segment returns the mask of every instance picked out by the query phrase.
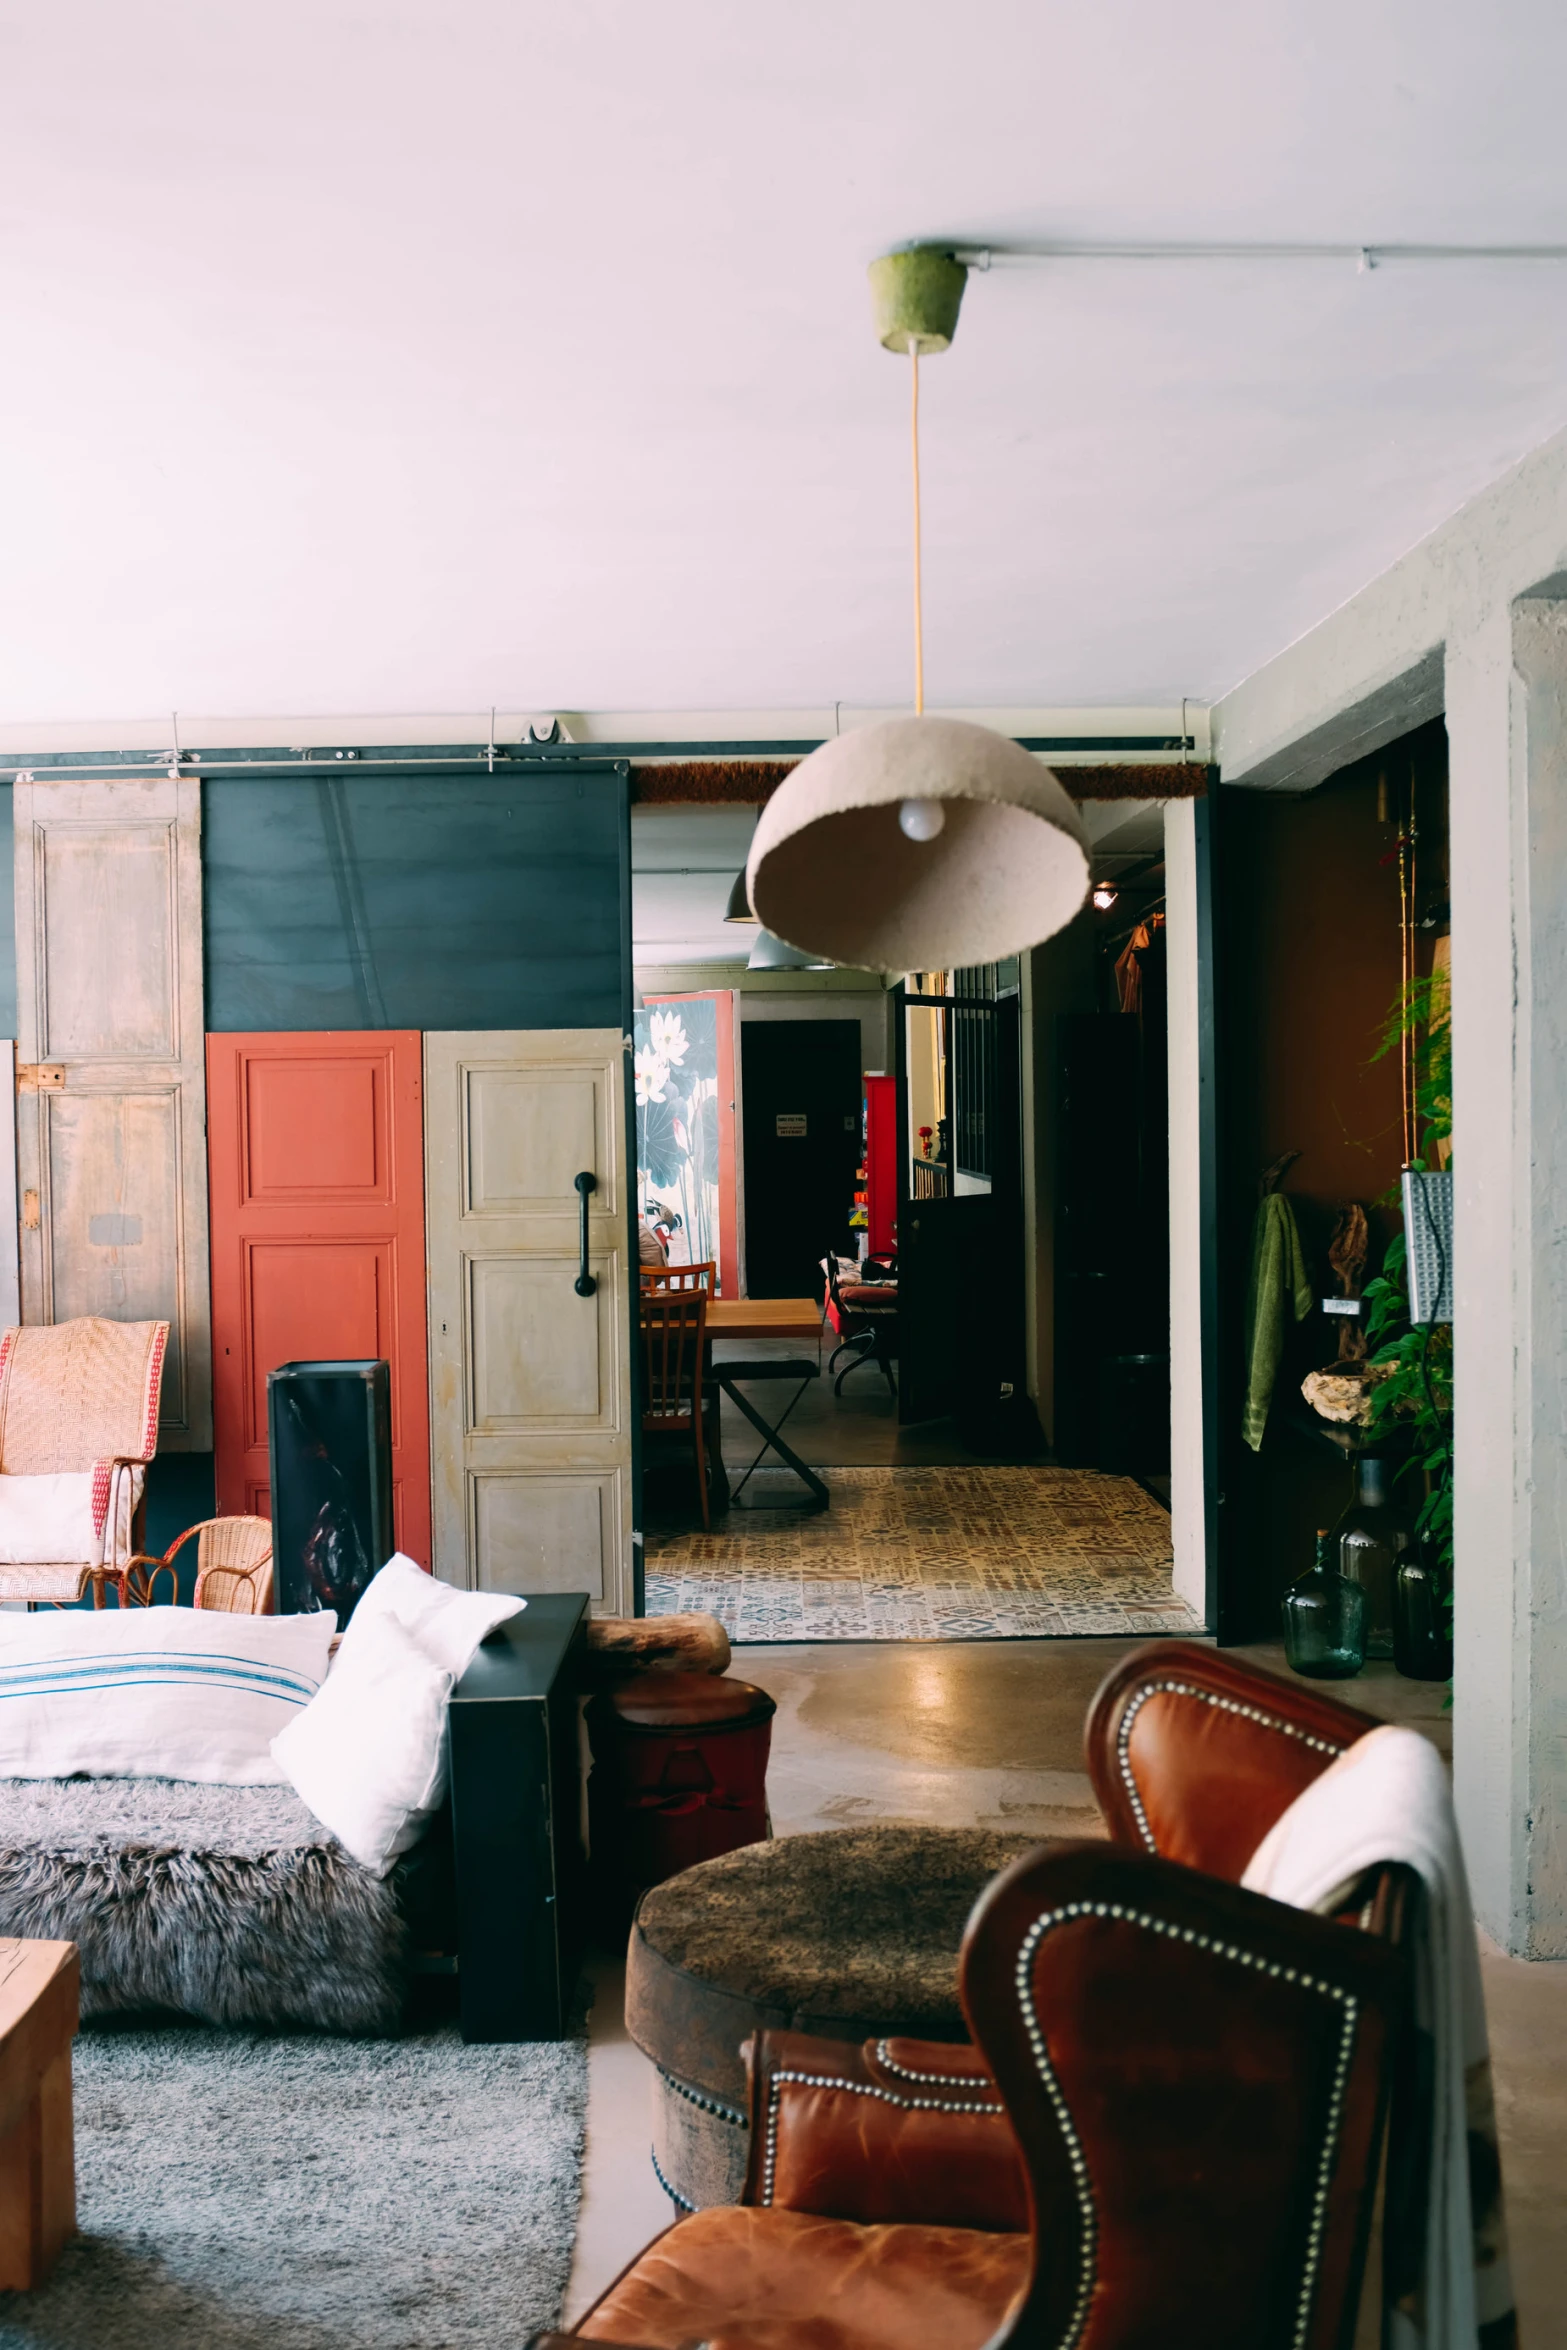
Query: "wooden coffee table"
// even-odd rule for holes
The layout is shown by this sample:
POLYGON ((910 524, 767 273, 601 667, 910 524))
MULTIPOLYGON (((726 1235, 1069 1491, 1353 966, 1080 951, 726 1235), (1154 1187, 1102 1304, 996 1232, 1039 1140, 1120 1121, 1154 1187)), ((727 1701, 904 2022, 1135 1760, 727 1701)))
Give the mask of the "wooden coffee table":
POLYGON ((0 2290, 32 2290, 43 2282, 76 2225, 71 2056, 79 2009, 79 1960, 75 1943, 0 1937, 0 2290))

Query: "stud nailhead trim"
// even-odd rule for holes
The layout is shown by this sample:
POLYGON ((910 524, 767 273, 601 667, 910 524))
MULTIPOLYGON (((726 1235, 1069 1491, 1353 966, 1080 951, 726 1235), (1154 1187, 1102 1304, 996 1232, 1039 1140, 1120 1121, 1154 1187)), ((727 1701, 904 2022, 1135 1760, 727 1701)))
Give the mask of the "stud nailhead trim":
POLYGON ((895 2077, 922 2084, 964 2086, 991 2088, 995 2085, 988 2074, 953 2074, 920 2071, 905 2067, 892 2058, 887 2040, 883 2039, 876 2044, 877 2061, 895 2077))
POLYGON ((1125 1709, 1117 1734, 1117 1755, 1120 1772, 1138 1829, 1151 1853, 1158 1850, 1130 1764, 1129 1747, 1134 1723, 1143 1705, 1156 1695, 1173 1694, 1193 1699, 1248 1720, 1300 1742, 1315 1751, 1334 1757, 1344 1751, 1346 1742, 1325 1739, 1305 1731, 1284 1718, 1247 1703, 1178 1680, 1159 1680, 1141 1688, 1125 1709))
POLYGON ((649 2149, 650 2161, 661 2188, 682 2211, 689 2213, 696 2211, 698 2207, 678 2192, 666 2178, 659 2164, 655 2150, 649 2149))
POLYGON ((775 2177, 782 2087, 791 2084, 833 2089, 883 2102, 900 2110, 974 2114, 1005 2118, 1005 2107, 998 2102, 958 2102, 947 2099, 901 2097, 886 2089, 836 2076, 821 2076, 782 2070, 772 2074, 767 2122, 761 2201, 765 2207, 772 2204, 775 2177))
POLYGON ((744 2111, 717 2099, 706 2093, 698 2092, 668 2073, 661 2067, 656 2067, 659 2078, 667 2088, 699 2109, 733 2126, 744 2129, 748 2127, 747 2117, 744 2111))
POLYGON ((1036 2066, 1062 2132, 1078 2199, 1081 2222, 1081 2260, 1078 2292, 1071 2318, 1056 2350, 1074 2350, 1086 2325, 1096 2276, 1097 2223, 1087 2162, 1063 2092, 1052 2068, 1034 2002, 1032 1976, 1034 1958, 1045 1934, 1074 1919, 1091 1917, 1125 1922, 1339 2002, 1343 2021, 1307 2234, 1305 2258, 1289 2350, 1304 2350, 1316 2285, 1345 2094, 1358 2024, 1358 2003, 1350 1992, 1305 1972, 1120 1903, 1075 1902, 1042 1914, 1030 1928, 1019 1951, 1015 1976, 1017 1993, 1036 2066))

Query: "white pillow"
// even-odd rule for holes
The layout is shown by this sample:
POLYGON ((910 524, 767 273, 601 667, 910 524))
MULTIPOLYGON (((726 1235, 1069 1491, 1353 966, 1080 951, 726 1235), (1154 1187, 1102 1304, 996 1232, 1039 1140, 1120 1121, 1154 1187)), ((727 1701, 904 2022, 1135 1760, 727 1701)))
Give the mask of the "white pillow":
POLYGON ((269 1749, 276 1734, 306 1709, 325 1680, 336 1617, 332 1612, 262 1617, 159 1605, 138 1609, 0 1615, 0 1777, 52 1778, 71 1775, 148 1776, 237 1785, 280 1784, 284 1778, 269 1749))
POLYGON ((343 1642, 323 1688, 273 1741, 273 1756, 305 1804, 363 1866, 384 1877, 396 1856, 411 1847, 443 1802, 447 1780, 446 1707, 454 1679, 387 1610, 360 1622, 361 1600, 343 1642))
POLYGON ((433 1659, 449 1671, 455 1684, 462 1677, 482 1641, 494 1628, 526 1607, 525 1599, 515 1594, 459 1591, 441 1582, 403 1554, 395 1554, 373 1578, 360 1598, 345 1630, 333 1671, 337 1673, 367 1624, 391 1615, 433 1659))

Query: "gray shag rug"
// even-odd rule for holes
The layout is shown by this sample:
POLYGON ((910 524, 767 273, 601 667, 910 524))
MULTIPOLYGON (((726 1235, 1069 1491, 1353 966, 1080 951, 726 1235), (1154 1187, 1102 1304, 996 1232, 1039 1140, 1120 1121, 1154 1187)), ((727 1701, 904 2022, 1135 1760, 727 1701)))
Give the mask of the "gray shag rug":
POLYGON ((165 1779, 0 1780, 0 1934, 76 1941, 81 1954, 83 2018, 164 2010, 220 2025, 361 2033, 397 2030, 405 1992, 405 1932, 393 1884, 361 1868, 288 1788, 209 1785, 165 1779))
POLYGON ((468 2350, 520 2350, 532 2331, 558 2322, 576 2228, 586 2101, 586 2047, 581 2041, 464 2048, 454 2030, 382 2043, 168 2031, 86 2031, 76 2041, 75 2076, 79 2238, 67 2247, 51 2279, 33 2295, 0 2294, 0 2350, 468 2350))

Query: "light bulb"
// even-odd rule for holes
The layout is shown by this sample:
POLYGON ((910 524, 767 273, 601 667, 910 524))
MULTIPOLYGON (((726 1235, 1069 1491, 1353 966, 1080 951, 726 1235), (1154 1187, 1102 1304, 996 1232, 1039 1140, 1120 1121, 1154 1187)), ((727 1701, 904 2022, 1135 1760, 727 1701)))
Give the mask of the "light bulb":
POLYGON ((945 821, 944 807, 939 800, 927 798, 906 799, 900 804, 898 818, 900 829, 913 842, 926 843, 935 839, 943 829, 945 821))
POLYGON ((1117 891, 1106 883, 1095 886, 1093 893, 1093 904, 1098 910, 1109 911, 1117 901, 1117 891))

